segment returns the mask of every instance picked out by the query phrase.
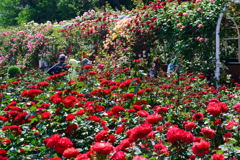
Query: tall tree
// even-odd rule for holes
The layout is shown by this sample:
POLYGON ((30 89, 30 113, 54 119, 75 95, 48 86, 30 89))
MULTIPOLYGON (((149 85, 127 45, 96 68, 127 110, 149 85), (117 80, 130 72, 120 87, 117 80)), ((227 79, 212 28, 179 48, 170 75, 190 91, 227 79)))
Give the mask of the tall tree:
POLYGON ((4 26, 15 25, 17 24, 17 20, 16 18, 21 10, 22 10, 22 8, 19 0, 1 0, 0 5, 0 25, 4 26))
POLYGON ((42 23, 48 21, 58 21, 70 19, 82 14, 86 11, 90 9, 97 8, 102 8, 108 3, 115 9, 121 9, 124 5, 127 9, 131 9, 133 6, 133 0, 0 0, 0 25, 3 26, 15 25, 25 23, 33 20, 34 22, 42 23))

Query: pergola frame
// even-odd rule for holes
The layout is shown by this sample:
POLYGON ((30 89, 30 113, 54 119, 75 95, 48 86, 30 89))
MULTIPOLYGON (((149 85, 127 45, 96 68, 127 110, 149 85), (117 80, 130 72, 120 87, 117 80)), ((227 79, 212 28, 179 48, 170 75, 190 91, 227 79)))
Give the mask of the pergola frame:
MULTIPOLYGON (((221 52, 220 45, 220 34, 221 24, 222 20, 227 8, 230 4, 231 3, 227 3, 225 7, 223 9, 219 16, 217 23, 216 30, 216 65, 215 74, 215 78, 217 81, 217 87, 218 89, 220 78, 220 73, 221 75, 220 71, 222 64, 221 66, 220 56, 221 52)), ((228 15, 227 15, 229 19, 233 22, 235 26, 237 31, 238 37, 234 38, 227 38, 230 39, 237 39, 238 41, 238 53, 237 58, 238 56, 238 62, 240 62, 240 31, 236 22, 233 17, 232 17, 228 15)), ((239 3, 240 5, 240 0, 233 0, 233 3, 239 3)))

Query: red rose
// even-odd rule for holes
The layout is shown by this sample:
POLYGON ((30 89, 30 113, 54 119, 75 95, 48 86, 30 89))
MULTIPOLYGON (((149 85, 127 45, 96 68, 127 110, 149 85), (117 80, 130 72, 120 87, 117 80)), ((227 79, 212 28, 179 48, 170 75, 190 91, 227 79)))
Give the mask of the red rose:
POLYGON ((169 153, 168 154, 168 150, 167 146, 164 145, 160 143, 159 143, 155 145, 154 146, 154 151, 158 154, 163 154, 168 155, 169 153))
POLYGON ((225 103, 219 102, 212 102, 212 101, 208 104, 207 108, 207 112, 211 114, 212 115, 219 115, 220 113, 224 113, 228 111, 228 108, 225 103))
POLYGON ((163 119, 161 115, 157 114, 159 115, 155 114, 153 114, 148 116, 147 115, 146 121, 151 124, 154 124, 162 120, 163 119))
POLYGON ((74 107, 74 106, 77 102, 77 98, 73 96, 68 96, 61 101, 63 102, 65 107, 71 108, 74 107))
POLYGON ((36 84, 38 85, 36 86, 41 87, 45 87, 49 85, 49 82, 40 82, 36 84))
POLYGON ((35 97, 42 93, 42 90, 36 89, 31 89, 29 90, 24 90, 21 95, 24 97, 34 98, 35 97))
POLYGON ((2 129, 3 131, 7 130, 11 130, 12 131, 17 135, 21 134, 22 132, 21 128, 19 128, 21 127, 17 125, 14 125, 10 126, 3 126, 2 129))
POLYGON ((130 147, 131 143, 129 138, 122 140, 118 146, 116 147, 116 151, 118 151, 123 150, 129 147, 130 147))
POLYGON ((141 124, 140 126, 135 127, 128 131, 129 132, 128 136, 129 134, 130 139, 135 140, 137 139, 146 137, 152 130, 152 125, 147 123, 143 123, 145 124, 141 124))
POLYGON ((237 105, 233 106, 233 109, 237 111, 238 112, 240 112, 240 104, 235 104, 237 105))
POLYGON ((69 138, 64 137, 59 139, 58 139, 55 147, 55 151, 59 153, 63 153, 65 149, 72 147, 73 147, 73 143, 72 142, 69 138))
POLYGON ((192 148, 194 154, 198 156, 202 156, 208 153, 209 151, 210 143, 203 140, 199 142, 195 142, 192 148))
POLYGON ((204 117, 203 113, 198 112, 198 113, 193 114, 192 118, 197 121, 202 120, 204 117))
POLYGON ((66 116, 66 121, 72 121, 75 117, 75 115, 74 114, 70 114, 66 116))
POLYGON ((156 106, 156 112, 159 113, 164 113, 168 111, 168 109, 169 108, 165 107, 156 106))
POLYGON ((145 110, 139 110, 137 113, 137 115, 142 117, 146 117, 150 114, 145 110))
POLYGON ((136 64, 140 63, 142 60, 140 59, 135 59, 133 62, 136 64))
POLYGON ((184 127, 186 130, 190 130, 196 127, 197 126, 195 122, 188 122, 190 121, 186 122, 184 125, 184 127))
POLYGON ((202 128, 201 130, 201 134, 206 138, 212 139, 215 135, 215 131, 213 129, 209 128, 202 128))
POLYGON ((119 112, 125 112, 125 109, 121 106, 115 105, 117 106, 112 107, 110 111, 114 114, 119 114, 119 112))
POLYGON ((104 130, 102 130, 96 134, 95 137, 95 141, 98 142, 103 141, 101 140, 106 140, 107 139, 108 131, 104 130))
POLYGON ((76 115, 80 115, 79 116, 84 114, 85 111, 83 110, 78 110, 76 114, 76 115))
POLYGON ((95 151, 96 153, 103 154, 108 154, 112 152, 114 148, 110 143, 106 142, 98 142, 94 143, 91 147, 91 150, 95 151))
POLYGON ((144 90, 140 90, 136 93, 139 95, 141 95, 146 91, 144 90))
POLYGON ((87 154, 80 154, 74 159, 77 160, 90 160, 90 159, 87 154))
POLYGON ((112 133, 110 136, 109 134, 109 138, 108 136, 110 142, 112 143, 112 144, 116 142, 116 138, 112 133))
POLYGON ((121 134, 120 133, 124 132, 125 128, 125 126, 123 125, 121 127, 120 125, 117 129, 116 127, 115 133, 117 134, 121 134))
POLYGON ((60 95, 56 94, 55 94, 50 97, 50 101, 55 104, 59 104, 61 101, 62 103, 62 99, 60 95))
POLYGON ((122 97, 125 99, 132 99, 133 98, 135 94, 133 93, 125 93, 122 97))
POLYGON ((55 148, 55 146, 57 142, 61 137, 61 135, 59 134, 55 134, 51 136, 52 137, 46 138, 44 139, 44 143, 45 143, 47 147, 51 148, 55 148))
POLYGON ((116 152, 112 157, 111 156, 112 160, 126 160, 126 154, 124 152, 120 151, 116 152))
POLYGON ((194 138, 191 132, 186 131, 179 128, 173 127, 172 127, 168 129, 167 134, 167 138, 168 142, 172 143, 173 144, 186 142, 184 143, 191 143, 193 142, 193 138, 194 138))
POLYGON ((87 69, 91 69, 92 67, 92 65, 86 65, 82 68, 87 69))
POLYGON ((52 114, 48 112, 45 112, 41 114, 41 118, 44 119, 48 119, 51 115, 52 117, 52 114))
POLYGON ((76 157, 79 153, 79 152, 76 148, 72 147, 70 148, 66 148, 68 149, 64 150, 63 155, 63 157, 68 158, 76 157))
POLYGON ((218 125, 221 124, 222 120, 220 119, 216 119, 213 121, 214 125, 218 125))
POLYGON ((76 124, 72 124, 66 128, 65 133, 72 135, 78 128, 78 125, 76 124))
POLYGON ((5 122, 9 119, 0 115, 0 119, 1 121, 5 122))
POLYGON ((133 109, 137 110, 141 110, 142 108, 142 106, 140 105, 135 105, 134 104, 133 109))
POLYGON ((213 160, 225 160, 224 155, 222 154, 213 154, 212 157, 213 160))

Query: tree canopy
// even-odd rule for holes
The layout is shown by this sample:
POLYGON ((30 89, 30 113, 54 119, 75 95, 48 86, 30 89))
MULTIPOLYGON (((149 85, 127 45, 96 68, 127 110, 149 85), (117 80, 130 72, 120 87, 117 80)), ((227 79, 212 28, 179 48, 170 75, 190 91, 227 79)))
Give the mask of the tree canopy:
POLYGON ((122 7, 130 9, 134 6, 134 1, 130 0, 0 0, 0 26, 11 26, 25 23, 33 20, 34 21, 40 23, 48 21, 58 21, 70 19, 75 17, 90 9, 96 8, 100 8, 109 4, 114 9, 122 9, 122 7))

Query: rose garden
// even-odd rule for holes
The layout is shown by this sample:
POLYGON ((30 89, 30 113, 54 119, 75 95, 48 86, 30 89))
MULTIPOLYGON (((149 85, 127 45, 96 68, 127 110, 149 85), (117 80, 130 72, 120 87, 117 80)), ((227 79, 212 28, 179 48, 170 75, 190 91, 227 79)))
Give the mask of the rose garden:
MULTIPOLYGON (((90 10, 82 15, 71 20, 54 23, 48 22, 39 24, 32 22, 0 32, 0 38, 0 143, 0 160, 127 160, 238 160, 240 156, 240 85, 239 80, 228 78, 227 73, 221 68, 221 81, 216 80, 214 76, 215 68, 215 32, 218 19, 226 5, 228 14, 237 15, 240 11, 239 4, 228 5, 226 0, 203 0, 169 1, 159 0, 128 10, 119 11, 108 9, 101 11, 90 10), (83 58, 94 57, 91 64, 74 66, 69 64, 63 72, 51 75, 47 74, 45 68, 39 70, 39 63, 44 62, 47 69, 56 62, 60 54, 67 55, 66 64, 70 58, 80 62, 83 58), (167 67, 170 63, 174 64, 174 71, 167 73, 167 67)), ((225 30, 231 24, 224 18, 222 24, 221 35, 234 35, 234 31, 225 30)), ((222 50, 221 60, 223 63, 228 55, 222 50)))

